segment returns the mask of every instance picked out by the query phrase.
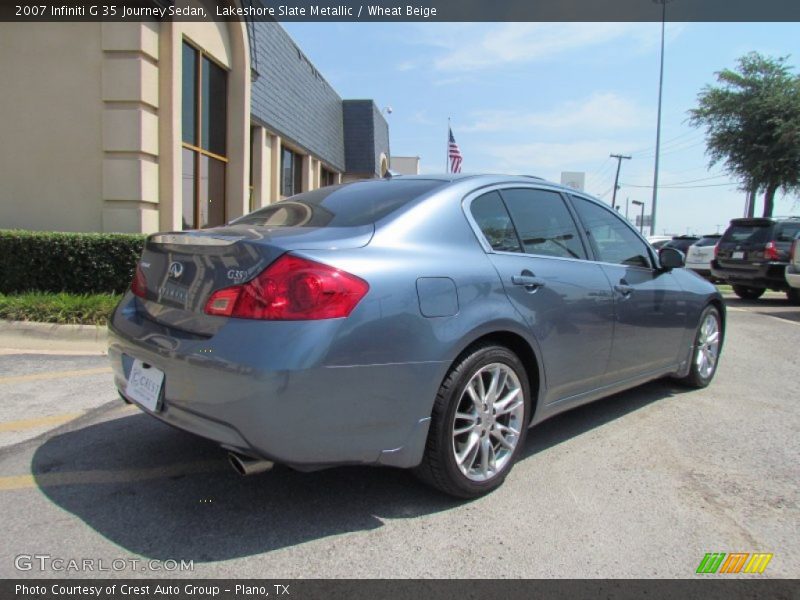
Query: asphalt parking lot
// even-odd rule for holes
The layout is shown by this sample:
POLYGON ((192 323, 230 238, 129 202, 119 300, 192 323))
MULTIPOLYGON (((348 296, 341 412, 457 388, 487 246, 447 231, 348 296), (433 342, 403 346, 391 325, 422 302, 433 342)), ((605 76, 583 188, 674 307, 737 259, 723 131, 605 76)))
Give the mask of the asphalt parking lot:
POLYGON ((667 381, 655 382, 552 419, 532 430, 522 458, 501 490, 474 502, 454 501, 424 487, 405 471, 358 466, 303 474, 283 468, 245 479, 233 473, 217 446, 165 426, 118 400, 104 356, 80 352, 1 349, 0 354, 0 501, 4 535, 0 537, 0 577, 178 576, 291 578, 296 577, 691 577, 707 552, 762 552, 775 554, 762 577, 800 577, 800 397, 797 386, 800 363, 800 308, 789 306, 781 295, 755 302, 729 301, 728 335, 716 381, 705 391, 687 391, 667 381), (20 555, 96 561, 128 561, 123 569, 104 573, 32 568, 19 571, 20 555), (152 560, 194 561, 192 573, 148 569, 152 560))

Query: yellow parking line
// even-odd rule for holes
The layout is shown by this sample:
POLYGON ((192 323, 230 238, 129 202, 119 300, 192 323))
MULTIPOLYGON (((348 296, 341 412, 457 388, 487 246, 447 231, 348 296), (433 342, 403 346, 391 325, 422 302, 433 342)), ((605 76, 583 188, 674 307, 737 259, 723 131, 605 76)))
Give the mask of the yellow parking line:
POLYGON ((111 367, 103 367, 99 368, 61 371, 35 373, 24 375, 20 375, 0 377, 0 384, 5 384, 25 382, 52 379, 67 378, 92 375, 98 374, 111 373, 111 367))
POLYGON ((6 422, 0 422, 0 432, 15 431, 34 428, 46 425, 59 425, 81 416, 82 413, 72 413, 66 414, 48 416, 30 419, 6 422))
POLYGON ((159 479, 173 476, 217 472, 228 468, 222 460, 189 463, 182 463, 164 466, 149 468, 122 470, 100 470, 53 473, 44 473, 36 476, 29 474, 0 477, 0 491, 9 491, 36 488, 72 485, 84 485, 118 483, 130 483, 140 481, 159 479))

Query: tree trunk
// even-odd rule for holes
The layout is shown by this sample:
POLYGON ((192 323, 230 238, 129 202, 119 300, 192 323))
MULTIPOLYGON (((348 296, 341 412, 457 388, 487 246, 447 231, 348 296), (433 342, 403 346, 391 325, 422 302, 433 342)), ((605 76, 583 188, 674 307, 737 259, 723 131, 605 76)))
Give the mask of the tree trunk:
POLYGON ((772 217, 773 210, 774 206, 774 197, 778 186, 771 183, 767 185, 767 187, 764 196, 764 202, 763 217, 772 217))
POLYGON ((749 218, 753 218, 755 209, 756 189, 753 185, 748 192, 747 198, 746 205, 745 217, 749 218))

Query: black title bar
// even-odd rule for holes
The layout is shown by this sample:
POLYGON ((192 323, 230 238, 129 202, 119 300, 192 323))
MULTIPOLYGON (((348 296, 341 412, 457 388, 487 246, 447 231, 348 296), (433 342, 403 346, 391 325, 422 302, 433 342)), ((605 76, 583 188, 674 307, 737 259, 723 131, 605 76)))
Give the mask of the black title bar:
POLYGON ((794 0, 375 0, 308 1, 288 0, 187 1, 183 0, 109 0, 78 2, 71 0, 0 0, 0 22, 38 22, 180 20, 198 21, 259 20, 330 22, 355 21, 412 22, 644 22, 665 20, 671 22, 761 22, 800 21, 800 1, 794 0))

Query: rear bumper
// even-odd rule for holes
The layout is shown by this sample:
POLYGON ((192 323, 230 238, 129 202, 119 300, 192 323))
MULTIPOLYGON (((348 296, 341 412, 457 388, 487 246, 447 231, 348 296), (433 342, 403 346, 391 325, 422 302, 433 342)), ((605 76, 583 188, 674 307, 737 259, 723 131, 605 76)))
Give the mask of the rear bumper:
POLYGON ((735 268, 723 267, 716 259, 711 262, 711 272, 713 276, 730 284, 784 291, 789 288, 785 275, 786 267, 785 263, 767 263, 747 268, 735 268))
POLYGON ((800 288, 800 268, 793 266, 795 265, 790 264, 786 269, 785 276, 788 284, 793 288, 800 288))
POLYGON ((303 331, 303 324, 294 323, 294 337, 289 337, 274 324, 232 319, 211 338, 200 338, 175 331, 165 331, 162 326, 118 309, 109 327, 109 356, 118 389, 124 393, 134 358, 165 372, 162 406, 158 413, 139 408, 164 422, 242 453, 300 467, 313 468, 343 464, 383 464, 402 467, 416 466, 421 459, 427 435, 431 407, 444 364, 436 362, 389 364, 325 365, 325 351, 320 336, 331 333, 338 324, 315 322, 303 331))

